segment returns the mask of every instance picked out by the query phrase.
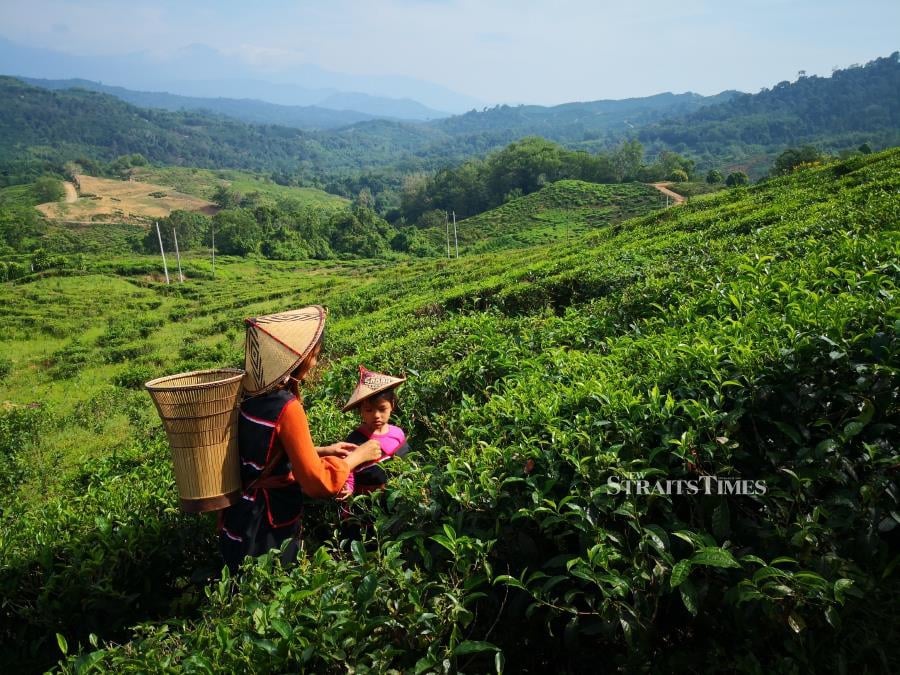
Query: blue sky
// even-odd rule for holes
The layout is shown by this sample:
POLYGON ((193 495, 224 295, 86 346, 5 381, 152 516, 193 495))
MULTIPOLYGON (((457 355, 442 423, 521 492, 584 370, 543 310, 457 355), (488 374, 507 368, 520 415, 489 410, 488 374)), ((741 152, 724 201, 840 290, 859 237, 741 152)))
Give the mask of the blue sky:
POLYGON ((343 74, 403 76, 433 82, 488 103, 517 102, 552 104, 569 101, 642 96, 667 91, 712 94, 728 88, 754 92, 783 80, 795 80, 798 71, 828 76, 833 68, 862 63, 900 49, 900 3, 895 0, 747 0, 741 4, 698 0, 633 0, 626 2, 567 0, 352 0, 308 1, 264 0, 231 2, 226 0, 29 0, 25 2, 0 2, 0 36, 24 45, 55 49, 77 55, 112 55, 145 50, 162 60, 185 46, 203 44, 248 64, 271 81, 285 81, 291 69, 306 63, 343 74))

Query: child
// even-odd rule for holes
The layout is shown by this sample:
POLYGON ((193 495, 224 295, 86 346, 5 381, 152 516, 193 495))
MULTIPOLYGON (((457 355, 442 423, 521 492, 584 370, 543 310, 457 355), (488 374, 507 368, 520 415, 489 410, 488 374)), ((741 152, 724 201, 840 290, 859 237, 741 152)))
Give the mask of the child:
POLYGON ((363 366, 359 366, 360 378, 356 388, 342 411, 346 412, 355 408, 359 410, 361 425, 347 437, 346 442, 361 445, 370 440, 376 440, 381 447, 382 455, 379 459, 359 466, 350 476, 338 495, 339 499, 347 498, 352 494, 361 494, 371 492, 384 486, 388 477, 378 463, 392 457, 405 455, 409 450, 403 430, 389 423, 391 414, 397 409, 397 400, 395 390, 407 378, 390 376, 368 370, 363 366))

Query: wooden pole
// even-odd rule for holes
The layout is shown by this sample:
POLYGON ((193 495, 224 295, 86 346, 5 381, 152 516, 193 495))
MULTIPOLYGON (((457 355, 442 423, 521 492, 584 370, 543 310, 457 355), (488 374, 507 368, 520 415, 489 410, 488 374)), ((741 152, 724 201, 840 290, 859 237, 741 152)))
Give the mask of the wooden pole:
POLYGON ((458 260, 459 256, 457 232, 455 213, 453 210, 453 219, 454 238, 456 257, 458 260))
POLYGON ((162 241, 161 234, 158 222, 155 223, 156 226, 161 253, 163 263, 164 267, 165 276, 167 285, 170 283, 165 255, 162 241))
POLYGON ((173 237, 175 245, 177 258, 180 283, 183 283, 184 281, 180 259, 180 254, 177 239, 177 233, 174 227, 173 229, 173 237))
POLYGON ((447 258, 450 259, 450 251, 449 228, 449 218, 445 211, 446 236, 447 246, 447 258))
POLYGON ((211 224, 212 246, 212 274, 214 278, 215 272, 215 248, 214 223, 211 224))

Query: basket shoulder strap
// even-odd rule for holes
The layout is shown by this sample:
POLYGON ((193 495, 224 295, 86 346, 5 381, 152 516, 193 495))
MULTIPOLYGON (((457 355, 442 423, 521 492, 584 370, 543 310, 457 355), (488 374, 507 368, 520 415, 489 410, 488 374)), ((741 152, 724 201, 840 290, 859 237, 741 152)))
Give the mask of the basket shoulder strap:
POLYGON ((282 484, 288 485, 287 476, 280 476, 272 477, 271 474, 282 459, 285 454, 284 450, 280 443, 276 443, 272 453, 261 474, 250 483, 245 489, 248 490, 266 487, 276 487, 282 484))

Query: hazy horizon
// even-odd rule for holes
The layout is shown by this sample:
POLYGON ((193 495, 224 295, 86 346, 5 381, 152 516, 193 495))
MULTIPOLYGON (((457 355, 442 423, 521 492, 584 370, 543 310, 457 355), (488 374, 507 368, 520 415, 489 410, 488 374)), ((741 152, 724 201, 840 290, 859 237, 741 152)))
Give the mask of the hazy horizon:
MULTIPOLYGON (((626 7, 604 3, 563 0, 551 4, 532 1, 480 3, 469 0, 385 0, 370 2, 339 0, 322 7, 311 3, 264 0, 251 7, 245 3, 200 1, 188 4, 165 0, 135 0, 126 6, 107 0, 33 0, 26 4, 0 7, 0 36, 20 46, 59 51, 77 58, 140 58, 163 69, 169 64, 198 63, 196 73, 228 71, 222 75, 358 91, 397 98, 414 98, 432 106, 453 100, 456 108, 503 103, 554 105, 568 102, 641 97, 668 91, 712 95, 731 88, 752 93, 781 81, 795 79, 799 70, 820 76, 897 51, 900 4, 883 0, 863 0, 856 3, 764 0, 735 7, 697 0, 683 3, 676 10, 658 0, 639 0, 626 7), (198 66, 205 57, 210 60, 206 72, 198 66)), ((71 75, 93 79, 91 72, 71 75)), ((108 82, 128 88, 129 82, 108 82)))

